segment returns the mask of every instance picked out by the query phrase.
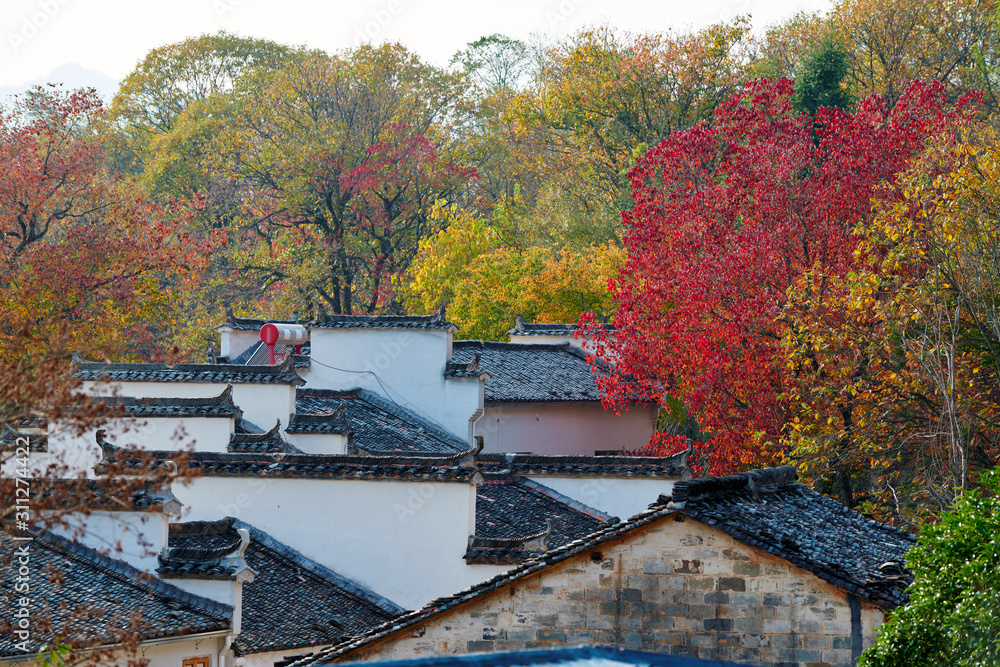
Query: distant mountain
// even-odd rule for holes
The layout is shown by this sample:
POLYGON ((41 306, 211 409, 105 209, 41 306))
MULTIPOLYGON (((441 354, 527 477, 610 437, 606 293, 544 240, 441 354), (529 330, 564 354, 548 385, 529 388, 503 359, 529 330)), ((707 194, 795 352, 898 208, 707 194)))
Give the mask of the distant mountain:
POLYGON ((109 104, 118 89, 119 82, 96 70, 85 68, 75 63, 68 63, 59 66, 43 77, 17 85, 0 87, 0 103, 9 102, 14 95, 24 92, 33 86, 51 83, 62 83, 65 90, 71 90, 87 87, 93 87, 105 102, 109 104))

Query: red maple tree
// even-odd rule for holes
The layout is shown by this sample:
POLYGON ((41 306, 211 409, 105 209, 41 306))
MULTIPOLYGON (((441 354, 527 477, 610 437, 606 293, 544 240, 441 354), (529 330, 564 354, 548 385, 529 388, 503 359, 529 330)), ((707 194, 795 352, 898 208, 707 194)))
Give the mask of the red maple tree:
POLYGON ((98 127, 102 103, 93 91, 62 92, 56 88, 38 88, 0 115, 0 238, 0 359, 18 358, 25 327, 43 340, 58 328, 68 339, 66 344, 92 356, 134 354, 140 345, 151 350, 154 330, 163 325, 172 292, 182 288, 186 280, 197 279, 198 271, 219 242, 219 236, 190 233, 187 224, 192 203, 158 205, 136 193, 136 185, 109 169, 98 127))
MULTIPOLYGON (((608 408, 620 409, 635 399, 685 405, 708 439, 698 445, 708 457, 712 473, 726 473, 776 463, 783 455, 776 443, 792 408, 781 396, 787 380, 780 343, 784 325, 781 316, 788 288, 810 267, 841 274, 851 267, 857 243, 852 230, 869 217, 873 199, 898 197, 892 181, 948 115, 940 86, 914 84, 890 112, 875 97, 861 102, 853 114, 837 109, 820 109, 814 117, 792 112, 792 82, 762 80, 750 83, 719 108, 713 121, 676 133, 648 152, 630 173, 634 208, 624 214, 628 262, 611 288, 618 301, 614 336, 595 330, 595 352, 616 361, 615 372, 600 381, 608 408)), ((676 438, 655 435, 650 447, 655 450, 678 445, 676 438)))

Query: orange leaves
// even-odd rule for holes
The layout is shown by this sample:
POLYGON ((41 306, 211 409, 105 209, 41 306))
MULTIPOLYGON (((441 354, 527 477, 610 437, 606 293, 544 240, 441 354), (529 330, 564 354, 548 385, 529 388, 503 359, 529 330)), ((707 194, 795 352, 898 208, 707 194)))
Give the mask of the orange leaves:
POLYGON ((166 209, 135 195, 135 185, 124 179, 105 174, 101 146, 92 133, 92 124, 101 107, 94 96, 82 93, 39 92, 25 100, 15 114, 0 118, 0 150, 10 158, 0 180, 0 229, 3 233, 0 285, 4 292, 0 333, 4 344, 0 354, 19 354, 13 347, 21 322, 45 330, 68 320, 67 343, 86 353, 100 355, 124 352, 151 321, 163 326, 170 299, 170 285, 203 265, 205 255, 218 245, 216 238, 195 239, 185 230, 186 212, 174 206, 166 209))

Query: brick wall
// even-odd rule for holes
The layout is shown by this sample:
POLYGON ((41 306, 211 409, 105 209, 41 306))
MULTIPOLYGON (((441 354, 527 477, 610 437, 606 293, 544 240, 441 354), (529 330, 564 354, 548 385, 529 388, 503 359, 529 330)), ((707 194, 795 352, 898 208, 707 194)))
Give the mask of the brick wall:
MULTIPOLYGON (((340 657, 343 661, 411 658, 418 656, 580 645, 612 645, 696 657, 784 667, 852 664, 853 653, 851 604, 846 593, 779 558, 743 544, 714 529, 676 514, 535 574, 340 657)), ((883 616, 883 611, 863 601, 856 605, 854 630, 868 647, 883 616)))

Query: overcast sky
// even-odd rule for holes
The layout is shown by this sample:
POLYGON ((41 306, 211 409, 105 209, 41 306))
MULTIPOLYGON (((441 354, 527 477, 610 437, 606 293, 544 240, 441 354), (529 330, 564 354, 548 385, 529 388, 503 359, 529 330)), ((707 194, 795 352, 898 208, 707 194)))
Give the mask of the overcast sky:
POLYGON ((2 0, 0 19, 0 87, 21 85, 44 77, 58 67, 72 63, 120 81, 154 47, 218 30, 333 51, 365 41, 399 41, 432 63, 444 65, 455 51, 484 35, 499 33, 522 39, 537 31, 557 38, 585 27, 604 23, 632 31, 660 31, 698 28, 742 14, 751 14, 758 29, 803 10, 828 10, 831 0, 490 0, 483 2, 451 0, 291 0, 168 0, 2 0))

